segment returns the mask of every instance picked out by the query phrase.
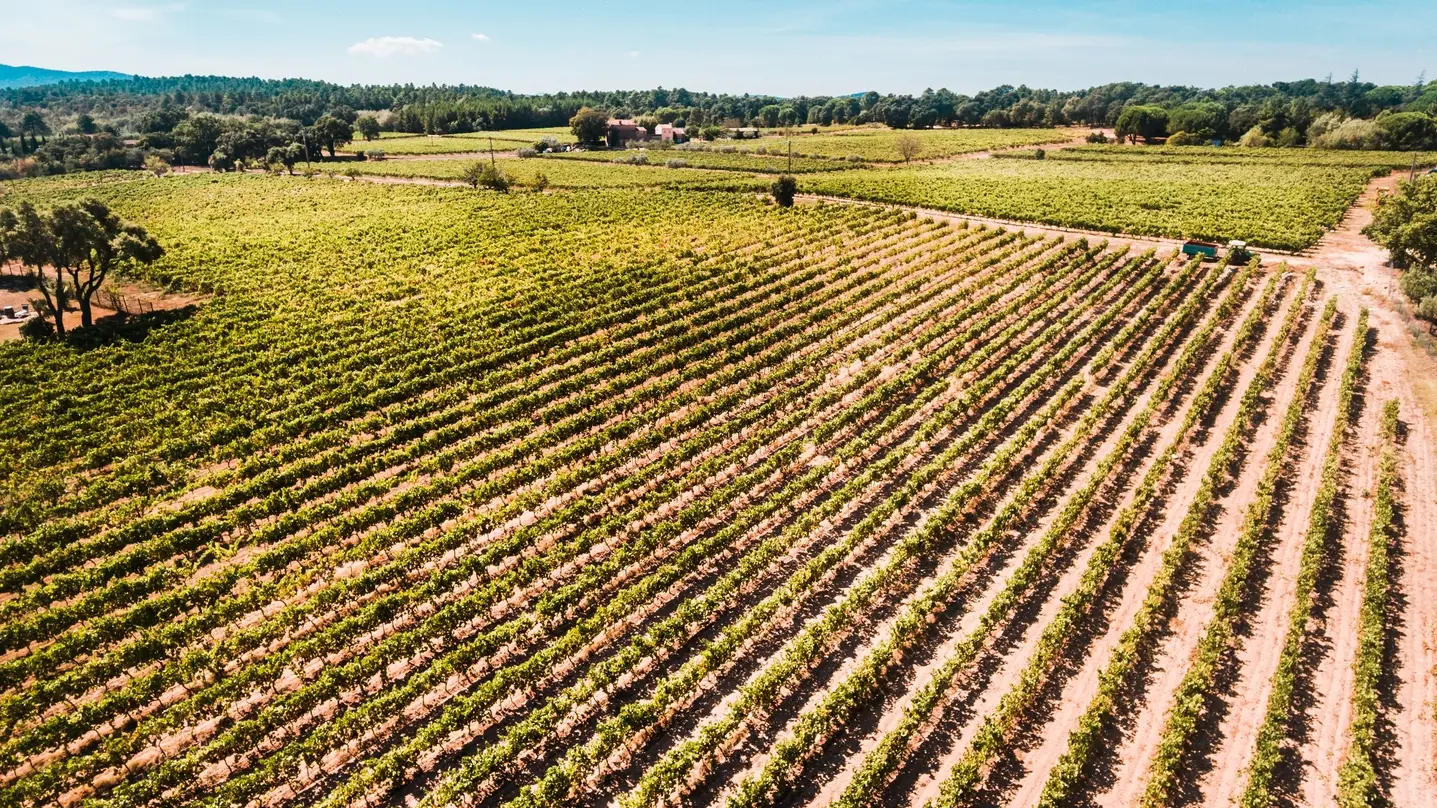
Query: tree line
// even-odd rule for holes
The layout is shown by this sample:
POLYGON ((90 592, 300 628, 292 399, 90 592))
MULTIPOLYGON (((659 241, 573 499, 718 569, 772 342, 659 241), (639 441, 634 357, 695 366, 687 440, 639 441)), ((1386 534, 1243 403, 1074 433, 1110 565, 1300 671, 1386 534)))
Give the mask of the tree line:
POLYGON ((60 84, 0 91, 0 162, 0 177, 143 166, 147 158, 186 165, 294 167, 296 161, 330 154, 359 134, 369 140, 383 131, 437 134, 567 125, 581 111, 705 129, 732 125, 765 127, 879 123, 895 128, 950 126, 1020 128, 1077 125, 1117 128, 1121 137, 1187 143, 1240 139, 1248 145, 1413 149, 1437 149, 1437 86, 1420 77, 1410 86, 1377 86, 1353 74, 1347 81, 1309 80, 1213 89, 1123 82, 1070 92, 1005 85, 970 95, 930 89, 916 95, 870 92, 841 96, 775 96, 713 94, 674 89, 520 95, 480 86, 344 86, 315 81, 190 76, 60 84))

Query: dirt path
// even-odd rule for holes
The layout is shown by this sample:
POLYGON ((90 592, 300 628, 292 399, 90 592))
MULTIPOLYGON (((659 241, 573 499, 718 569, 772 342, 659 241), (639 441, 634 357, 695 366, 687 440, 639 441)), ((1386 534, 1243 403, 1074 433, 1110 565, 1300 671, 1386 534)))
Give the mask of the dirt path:
MULTIPOLYGON (((1377 409, 1387 398, 1398 398, 1406 434, 1401 466, 1403 470, 1401 558, 1395 657, 1390 663, 1397 681, 1390 716, 1394 741, 1391 797, 1396 806, 1437 807, 1437 717, 1437 548, 1437 365, 1422 327, 1411 318, 1396 283, 1396 272, 1385 266, 1386 252, 1360 233, 1373 217, 1370 206, 1380 191, 1392 189, 1404 176, 1400 173, 1373 181, 1359 203, 1336 229, 1323 238, 1306 262, 1318 265, 1319 275, 1340 297, 1345 312, 1353 313, 1359 304, 1369 307, 1371 324, 1377 331, 1377 344, 1369 363, 1369 408, 1377 409)), ((1330 767, 1334 752, 1314 743, 1322 734, 1316 729, 1302 751, 1303 760, 1330 767)), ((1346 708, 1327 703, 1312 712, 1318 717, 1346 708)), ((1336 672, 1329 664, 1318 675, 1336 676, 1336 672)), ((1347 690, 1327 691, 1340 692, 1343 703, 1351 698, 1347 690)), ((1348 743, 1345 737, 1335 743, 1340 751, 1348 743)), ((1355 451, 1368 452, 1371 446, 1359 445, 1355 451)), ((1322 688, 1335 686, 1319 677, 1322 688)))

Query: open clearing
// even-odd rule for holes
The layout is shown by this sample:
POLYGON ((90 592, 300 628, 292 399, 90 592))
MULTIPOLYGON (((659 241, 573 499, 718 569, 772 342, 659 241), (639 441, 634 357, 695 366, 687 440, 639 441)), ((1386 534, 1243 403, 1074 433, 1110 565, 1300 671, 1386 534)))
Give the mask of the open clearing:
MULTIPOLYGON (((203 292, 203 303, 132 338, 85 349, 52 342, 0 344, 4 440, 20 448, 0 473, 0 805, 190 805, 863 806, 1335 804, 1339 770, 1351 760, 1360 638, 1385 451, 1398 458, 1392 607, 1383 613, 1375 761, 1378 792, 1399 806, 1432 806, 1437 689, 1437 466, 1432 365, 1391 296, 1390 273, 1345 206, 1363 193, 1375 167, 1347 157, 1340 166, 1215 165, 1202 168, 1251 189, 1252 229, 1306 254, 1242 267, 1186 261, 1166 243, 997 227, 881 206, 812 202, 782 210, 751 194, 710 192, 743 173, 514 159, 515 172, 552 171, 557 193, 487 194, 456 188, 246 175, 82 175, 9 184, 0 203, 97 195, 156 234, 169 252, 138 281, 203 292)), ((1132 158, 1158 195, 1188 181, 1190 164, 1069 149, 1042 162, 1009 158, 823 174, 820 184, 907 172, 930 195, 969 175, 1118 193, 1095 173, 1132 158)), ((1149 227, 1122 227, 1112 218, 1074 223, 1172 235, 1208 203, 1196 196, 1149 227)), ((458 160, 367 163, 364 170, 420 177, 458 160)))

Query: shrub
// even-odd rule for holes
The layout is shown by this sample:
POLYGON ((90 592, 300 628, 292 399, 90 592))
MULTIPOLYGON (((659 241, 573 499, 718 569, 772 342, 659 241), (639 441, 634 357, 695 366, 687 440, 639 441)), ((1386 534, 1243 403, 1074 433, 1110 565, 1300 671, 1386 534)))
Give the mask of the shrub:
POLYGON ((384 160, 386 156, 386 152, 381 149, 372 149, 367 152, 368 159, 372 161, 380 161, 384 160))
POLYGON ((532 188, 537 192, 541 192, 547 189, 549 185, 549 180, 546 174, 540 172, 535 175, 535 177, 532 183, 532 188))
POLYGON ((539 153, 539 151, 533 148, 521 148, 517 150, 517 156, 521 158, 531 158, 536 157, 539 153))
POLYGON ((28 339, 48 339, 55 335, 54 325, 48 320, 41 316, 36 316, 24 322, 19 329, 20 335, 28 339))
POLYGON ((774 201, 784 207, 791 207, 797 190, 797 184, 795 178, 789 175, 781 175, 771 184, 771 191, 774 201))
POLYGON ((494 165, 477 162, 467 167, 461 174, 460 179, 471 187, 476 189, 480 187, 501 192, 505 192, 510 188, 511 179, 494 165))
POLYGON ((1381 147, 1381 131, 1375 122, 1361 119, 1350 119, 1342 121, 1329 128, 1318 125, 1325 122, 1320 118, 1309 130, 1309 138, 1312 145, 1317 148, 1328 149, 1373 149, 1381 147), (1317 135, 1312 134, 1314 130, 1318 131, 1317 135))
POLYGON ((1172 146, 1200 146, 1205 142, 1199 135, 1183 131, 1179 131, 1171 135, 1167 140, 1167 145, 1172 146))
POLYGON ((1239 140, 1239 145, 1245 147, 1265 147, 1270 145, 1270 140, 1262 130, 1260 126, 1252 126, 1239 140))
POLYGON ((156 154, 150 154, 145 159, 143 165, 145 170, 153 174, 158 178, 167 173, 170 169, 170 164, 156 154))
POLYGON ((487 165, 482 169, 479 181, 479 186, 499 192, 507 192, 511 184, 511 179, 494 165, 487 165))
POLYGON ((1109 142, 1107 137, 1102 131, 1093 131, 1088 135, 1086 137, 1086 142, 1094 144, 1105 144, 1109 142))
POLYGON ((667 168, 676 169, 685 168, 689 165, 686 160, 677 158, 668 159, 665 164, 667 168))
POLYGON ((1046 155, 1045 150, 1041 148, 1037 148, 1034 153, 1034 159, 1039 160, 1045 159, 1046 155))
POLYGON ((863 159, 860 155, 854 154, 856 155, 850 155, 846 158, 842 158, 851 163, 862 163, 863 159))

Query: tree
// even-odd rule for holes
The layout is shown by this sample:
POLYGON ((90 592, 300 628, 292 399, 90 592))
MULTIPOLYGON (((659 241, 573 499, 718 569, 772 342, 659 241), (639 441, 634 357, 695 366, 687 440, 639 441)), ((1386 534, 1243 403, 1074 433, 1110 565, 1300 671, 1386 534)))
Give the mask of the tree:
POLYGON ((6 141, 10 138, 14 136, 14 133, 4 121, 0 119, 0 154, 5 150, 6 141))
POLYGON ((65 269, 80 307, 82 326, 92 326, 92 297, 110 273, 123 265, 135 263, 152 263, 165 253, 159 244, 143 227, 119 218, 102 202, 92 197, 78 201, 57 205, 50 213, 53 244, 52 258, 65 269))
POLYGON ((323 115, 315 122, 312 131, 317 143, 329 152, 331 159, 335 158, 337 149, 352 141, 354 129, 352 125, 339 118, 329 115, 323 115))
POLYGON ((380 126, 376 117, 372 115, 360 115, 355 122, 355 128, 363 137, 367 141, 372 141, 380 137, 380 126))
POLYGON ((1124 108, 1116 123, 1115 132, 1118 140, 1129 139, 1134 144, 1140 136, 1147 143, 1151 143, 1155 138, 1166 136, 1168 124, 1168 114, 1163 108, 1155 105, 1132 105, 1124 108))
POLYGON ((23 115, 19 127, 22 135, 28 135, 34 138, 51 135, 51 129, 41 113, 32 109, 23 115))
POLYGON ((910 134, 903 134, 898 137, 895 142, 895 147, 899 155, 903 159, 905 163, 918 156, 922 150, 922 141, 918 136, 910 134))
POLYGON ((42 295, 41 305, 42 313, 48 313, 54 321, 56 333, 63 338, 65 334, 64 314, 70 298, 63 271, 55 255, 50 216, 40 213, 30 202, 23 202, 15 209, 0 209, 0 257, 18 262, 25 268, 42 295), (45 274, 48 267, 53 273, 53 280, 45 274))
POLYGON ((795 178, 789 175, 780 175, 772 184, 770 189, 775 201, 782 207, 792 207, 797 189, 797 184, 795 178))
POLYGON ((1437 269, 1437 177, 1429 174, 1410 182, 1403 182, 1396 194, 1384 195, 1379 198, 1373 220, 1363 232, 1388 250, 1394 267, 1402 268, 1437 269))
POLYGON ((1177 107, 1169 113, 1168 133, 1185 132, 1195 136, 1198 140, 1207 140, 1227 137, 1228 111, 1222 104, 1214 102, 1194 102, 1177 107))
POLYGON ((216 150, 219 139, 227 128, 224 120, 215 115, 203 114, 182 120, 173 131, 176 155, 182 163, 194 165, 204 165, 216 150))
POLYGON ((602 143, 606 137, 608 128, 606 116, 599 111, 586 106, 581 108, 569 121, 571 132, 581 145, 597 145, 602 143))
POLYGON ((76 120, 76 129, 80 134, 91 135, 96 134, 100 131, 99 127, 92 116, 87 113, 81 113, 76 120))
POLYGON ((1437 122, 1427 115, 1419 112, 1385 113, 1376 119, 1376 125, 1381 130, 1383 145, 1387 148, 1408 151, 1432 150, 1437 147, 1437 122))
POLYGON ((150 154, 145 157, 143 165, 145 170, 153 174, 157 179, 170 171, 170 164, 156 154, 150 154))
POLYGON ((770 104, 762 107, 758 110, 756 117, 761 125, 767 127, 774 127, 778 125, 782 109, 778 104, 770 104))

